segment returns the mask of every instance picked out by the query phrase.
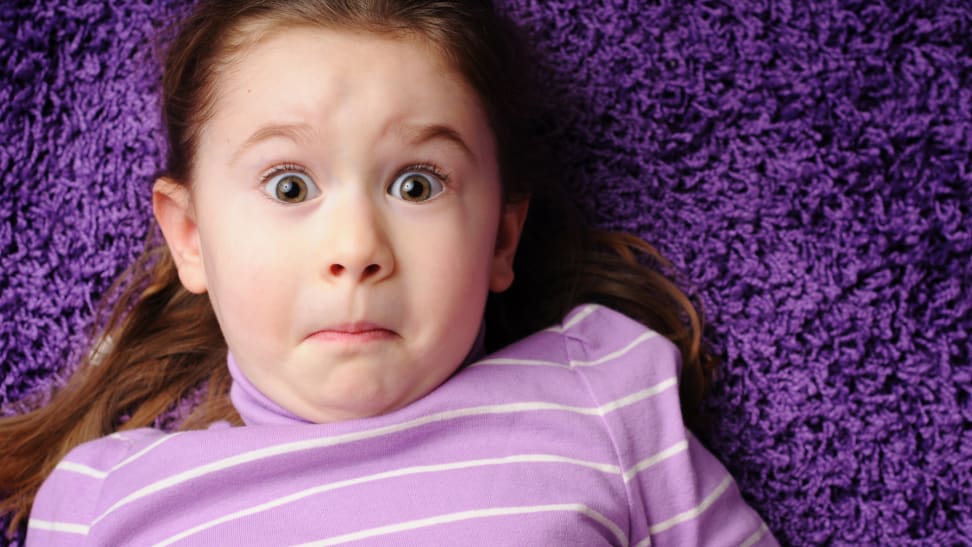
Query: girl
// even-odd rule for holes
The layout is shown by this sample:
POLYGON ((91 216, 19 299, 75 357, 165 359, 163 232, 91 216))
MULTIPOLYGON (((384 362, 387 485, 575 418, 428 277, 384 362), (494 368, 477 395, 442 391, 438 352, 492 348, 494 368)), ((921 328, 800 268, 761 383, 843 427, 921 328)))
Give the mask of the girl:
POLYGON ((529 133, 532 109, 514 30, 487 1, 215 0, 198 6, 169 47, 163 82, 163 114, 169 138, 168 171, 155 182, 152 207, 166 244, 150 248, 134 267, 93 356, 45 409, 3 421, 0 487, 19 520, 29 512, 28 544, 335 544, 348 542, 440 544, 776 544, 761 520, 743 501, 729 474, 682 424, 692 423, 712 367, 700 344, 701 323, 689 300, 654 269, 639 264, 633 252, 644 251, 660 269, 668 266, 649 246, 632 236, 584 231, 571 213, 529 133), (172 435, 148 427, 205 383, 206 396, 172 435))

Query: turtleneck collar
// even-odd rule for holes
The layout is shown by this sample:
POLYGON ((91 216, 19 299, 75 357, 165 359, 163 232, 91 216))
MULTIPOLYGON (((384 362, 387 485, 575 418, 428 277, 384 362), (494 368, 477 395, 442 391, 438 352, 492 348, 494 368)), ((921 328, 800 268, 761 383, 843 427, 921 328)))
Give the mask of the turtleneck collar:
MULTIPOLYGON (((227 360, 228 368, 233 381, 230 391, 230 397, 234 406, 246 425, 284 425, 307 424, 312 422, 294 414, 274 402, 249 381, 237 364, 232 353, 227 353, 227 360)), ((477 337, 471 350, 462 364, 459 370, 481 358, 485 351, 485 324, 482 324, 477 337)))
POLYGON ((228 353, 227 359, 229 371, 233 381, 230 391, 230 397, 234 406, 246 425, 286 425, 306 423, 310 422, 294 414, 275 403, 255 387, 246 377, 238 366, 232 354, 228 353))

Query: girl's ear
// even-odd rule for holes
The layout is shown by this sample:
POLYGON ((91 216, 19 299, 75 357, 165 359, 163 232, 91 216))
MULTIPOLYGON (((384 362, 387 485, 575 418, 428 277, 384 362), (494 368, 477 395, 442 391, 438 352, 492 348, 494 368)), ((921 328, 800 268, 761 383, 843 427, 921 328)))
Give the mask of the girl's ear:
POLYGON ((501 214, 492 264, 489 289, 493 292, 499 293, 509 288, 514 279, 513 262, 529 206, 529 198, 519 200, 504 204, 501 214))
POLYGON ((181 283, 188 291, 198 294, 206 292, 205 274, 195 218, 190 202, 188 188, 167 177, 159 177, 153 186, 153 212, 161 229, 177 268, 181 283))

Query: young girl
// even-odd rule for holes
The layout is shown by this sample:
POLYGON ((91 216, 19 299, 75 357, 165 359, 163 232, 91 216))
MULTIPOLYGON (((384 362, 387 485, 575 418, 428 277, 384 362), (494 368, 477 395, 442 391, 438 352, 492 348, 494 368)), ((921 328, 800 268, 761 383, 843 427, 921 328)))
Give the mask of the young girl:
POLYGON ((33 545, 306 544, 372 543, 524 545, 776 544, 763 522, 743 501, 729 474, 682 424, 693 422, 711 367, 700 345, 700 321, 690 302, 663 276, 636 260, 634 251, 645 251, 661 269, 667 266, 648 245, 631 236, 581 230, 530 136, 530 98, 514 30, 487 1, 217 0, 200 4, 170 46, 164 73, 163 112, 169 139, 168 171, 155 182, 152 205, 166 245, 150 248, 133 269, 95 352, 48 407, 2 422, 0 489, 19 520, 30 512, 27 541, 33 545), (174 434, 148 427, 203 385, 207 394, 174 434))

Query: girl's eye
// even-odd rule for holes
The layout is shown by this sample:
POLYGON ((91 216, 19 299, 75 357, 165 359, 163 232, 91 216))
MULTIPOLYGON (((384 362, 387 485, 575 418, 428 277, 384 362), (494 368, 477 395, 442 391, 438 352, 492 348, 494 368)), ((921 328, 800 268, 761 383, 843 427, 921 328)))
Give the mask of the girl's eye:
POLYGON ((435 197, 445 190, 444 185, 442 180, 437 176, 416 171, 409 171, 400 175, 392 184, 389 188, 388 192, 395 197, 410 202, 422 202, 427 201, 435 197))
POLYGON ((290 169, 285 169, 275 175, 271 173, 264 177, 265 182, 264 191, 272 198, 281 202, 291 204, 300 203, 316 197, 320 194, 320 190, 306 174, 290 169))

